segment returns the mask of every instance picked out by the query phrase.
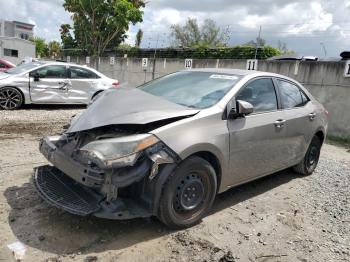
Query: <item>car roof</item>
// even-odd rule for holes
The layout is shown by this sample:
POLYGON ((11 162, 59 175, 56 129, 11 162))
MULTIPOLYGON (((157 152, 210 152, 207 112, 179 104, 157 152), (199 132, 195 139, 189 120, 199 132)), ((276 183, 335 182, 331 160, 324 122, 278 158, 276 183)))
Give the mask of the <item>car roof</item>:
POLYGON ((197 68, 199 69, 183 70, 186 71, 201 72, 205 72, 219 74, 228 74, 240 76, 245 77, 257 77, 261 76, 276 77, 288 79, 289 79, 293 81, 296 81, 286 76, 274 73, 267 72, 254 70, 231 69, 224 68, 197 68))
POLYGON ((76 66, 80 66, 82 65, 72 64, 74 63, 69 63, 61 61, 54 61, 42 60, 37 61, 43 64, 49 64, 64 65, 71 65, 76 66))
POLYGON ((6 64, 6 65, 15 67, 16 65, 9 61, 8 60, 0 59, 0 62, 6 64))

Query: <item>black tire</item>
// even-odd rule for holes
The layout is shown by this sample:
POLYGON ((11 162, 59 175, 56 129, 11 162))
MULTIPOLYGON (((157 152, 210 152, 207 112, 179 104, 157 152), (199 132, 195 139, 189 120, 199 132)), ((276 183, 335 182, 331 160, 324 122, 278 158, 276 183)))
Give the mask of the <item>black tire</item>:
POLYGON ((13 87, 2 87, 4 88, 0 88, 0 108, 6 110, 15 110, 21 107, 24 101, 24 99, 22 93, 17 89, 13 87))
POLYGON ((198 223, 205 215, 211 207, 215 199, 217 187, 217 181, 216 174, 212 166, 205 160, 199 157, 190 157, 181 163, 177 169, 169 176, 163 188, 159 206, 159 219, 170 228, 177 229, 190 227, 198 223))
POLYGON ((294 171, 302 175, 307 176, 312 174, 317 166, 319 160, 321 148, 322 144, 320 140, 317 136, 314 136, 310 144, 306 154, 301 162, 297 165, 293 167, 294 171))

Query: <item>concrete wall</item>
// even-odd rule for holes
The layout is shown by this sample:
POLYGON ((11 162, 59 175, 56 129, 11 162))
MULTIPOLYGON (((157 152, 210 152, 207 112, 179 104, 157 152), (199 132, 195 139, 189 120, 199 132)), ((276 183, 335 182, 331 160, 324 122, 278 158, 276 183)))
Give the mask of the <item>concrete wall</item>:
MULTIPOLYGON (((329 134, 336 136, 340 136, 350 138, 350 78, 344 78, 345 62, 309 62, 279 61, 259 61, 258 70, 276 73, 288 76, 302 83, 326 108, 330 113, 329 134)), ((114 79, 118 79, 120 83, 132 87, 137 86, 152 79, 153 73, 153 66, 152 59, 149 59, 148 67, 145 71, 141 65, 142 58, 121 58, 115 59, 115 64, 111 66, 109 57, 100 58, 99 71, 114 79)), ((246 69, 246 60, 237 60, 225 59, 221 60, 213 59, 195 59, 193 62, 193 68, 217 68, 229 68, 246 69)), ((180 70, 184 70, 184 59, 157 59, 154 72, 155 78, 180 70)), ((71 62, 76 62, 80 64, 86 64, 86 58, 71 58, 71 62)), ((92 67, 95 63, 92 59, 89 63, 92 67)))
POLYGON ((35 51, 35 44, 29 41, 17 38, 11 37, 0 37, 0 57, 13 63, 16 64, 20 63, 25 57, 34 57, 36 56, 35 51), (17 50, 18 52, 18 57, 6 56, 4 54, 4 49, 8 49, 17 50))

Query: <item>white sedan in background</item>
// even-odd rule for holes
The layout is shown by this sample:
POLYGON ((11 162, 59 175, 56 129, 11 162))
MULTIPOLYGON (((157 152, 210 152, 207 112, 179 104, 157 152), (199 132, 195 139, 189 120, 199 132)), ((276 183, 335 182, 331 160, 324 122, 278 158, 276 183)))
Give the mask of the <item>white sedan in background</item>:
POLYGON ((86 66, 82 66, 61 62, 55 62, 40 61, 24 64, 8 70, 0 74, 0 109, 11 110, 17 109, 24 104, 89 104, 94 97, 101 92, 109 88, 118 87, 119 82, 108 77, 93 69, 86 66))

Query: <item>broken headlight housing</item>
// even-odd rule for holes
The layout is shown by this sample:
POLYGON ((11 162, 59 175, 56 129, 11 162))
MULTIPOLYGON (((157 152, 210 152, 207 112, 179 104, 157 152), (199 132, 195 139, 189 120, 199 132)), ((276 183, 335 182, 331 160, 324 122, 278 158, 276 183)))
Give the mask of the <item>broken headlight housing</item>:
POLYGON ((143 150, 161 141, 153 135, 147 134, 138 134, 136 135, 130 135, 121 137, 106 139, 94 141, 87 144, 79 149, 78 154, 80 159, 85 159, 103 169, 123 167, 124 166, 130 166, 134 165, 143 150))

